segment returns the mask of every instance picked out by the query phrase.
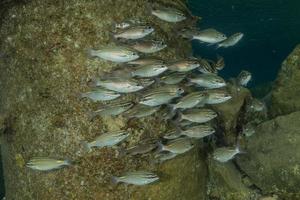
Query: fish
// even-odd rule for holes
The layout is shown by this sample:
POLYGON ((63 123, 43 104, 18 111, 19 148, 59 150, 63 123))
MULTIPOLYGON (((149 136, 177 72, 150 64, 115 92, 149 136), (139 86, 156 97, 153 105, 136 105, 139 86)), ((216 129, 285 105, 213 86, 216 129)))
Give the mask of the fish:
POLYGON ((159 81, 165 84, 177 84, 184 80, 186 76, 186 74, 185 73, 177 72, 173 72, 169 73, 163 76, 159 79, 159 81))
POLYGON ((147 106, 140 104, 139 104, 135 106, 126 113, 126 116, 130 118, 142 118, 147 117, 157 112, 160 108, 160 106, 154 107, 147 106))
POLYGON ((196 84, 197 86, 209 89, 212 89, 224 87, 226 86, 226 84, 225 80, 221 77, 214 74, 200 74, 193 78, 190 78, 189 80, 190 82, 196 84))
POLYGON ((150 80, 146 80, 140 81, 132 79, 131 79, 111 78, 106 80, 96 79, 92 81, 94 82, 90 85, 93 87, 99 87, 99 86, 104 88, 110 90, 121 93, 127 93, 136 92, 141 90, 155 82, 156 81, 150 80))
POLYGON ((239 32, 237 33, 236 33, 232 35, 225 40, 218 44, 217 43, 217 48, 223 47, 224 48, 225 48, 236 45, 242 38, 243 38, 244 34, 239 32))
POLYGON ((145 65, 137 67, 138 68, 131 72, 132 76, 133 77, 138 76, 136 77, 148 78, 157 76, 161 74, 167 70, 169 68, 166 65, 162 64, 151 64, 149 65, 145 65))
POLYGON ((177 154, 182 154, 190 150, 194 147, 194 145, 189 138, 177 138, 179 139, 172 140, 165 145, 159 142, 158 145, 159 151, 168 151, 177 154))
POLYGON ((143 38, 148 35, 154 32, 154 28, 150 26, 147 26, 139 25, 137 26, 129 26, 129 27, 118 32, 114 34, 114 38, 119 39, 129 39, 134 40, 143 38))
POLYGON ((213 159, 222 163, 224 163, 234 158, 237 154, 242 153, 240 150, 238 144, 237 147, 221 147, 214 150, 213 155, 213 159))
POLYGON ((147 144, 139 144, 133 147, 129 148, 125 150, 124 149, 124 154, 127 155, 136 156, 134 155, 144 154, 148 153, 155 149, 157 146, 157 144, 149 143, 147 144))
POLYGON ((210 135, 214 133, 215 131, 216 130, 209 125, 201 124, 202 125, 193 126, 186 129, 180 131, 180 135, 183 135, 192 138, 200 139, 210 135))
POLYGON ((191 109, 184 111, 180 114, 180 121, 182 120, 186 120, 197 123, 204 123, 209 121, 217 117, 218 116, 216 112, 210 109, 204 108, 200 108, 202 109, 191 109))
POLYGON ((207 96, 205 92, 199 91, 201 92, 194 92, 187 95, 180 99, 178 103, 173 106, 173 108, 174 110, 179 108, 184 109, 192 108, 199 104, 200 103, 206 100, 207 96))
POLYGON ((114 62, 121 63, 127 62, 135 60, 139 58, 139 55, 137 51, 128 47, 124 46, 106 46, 98 50, 90 49, 87 50, 87 53, 89 57, 97 57, 106 60, 114 62))
POLYGON ((242 86, 247 86, 247 85, 250 81, 252 77, 252 75, 249 71, 243 70, 242 70, 238 76, 237 79, 238 84, 242 86))
POLYGON ((204 103, 209 104, 218 104, 223 103, 231 99, 232 97, 226 90, 216 89, 206 90, 207 95, 206 102, 204 103))
POLYGON ((256 131, 255 130, 255 126, 253 124, 249 123, 247 124, 244 126, 243 125, 242 133, 244 136, 249 137, 253 135, 253 133, 254 135, 256 131))
POLYGON ((215 64, 215 68, 218 70, 222 70, 225 66, 225 61, 223 57, 218 55, 217 56, 217 60, 215 64))
POLYGON ((176 61, 168 65, 168 69, 172 71, 181 72, 187 72, 192 70, 195 69, 200 66, 199 61, 194 59, 185 59, 187 60, 182 60, 176 61))
POLYGON ((92 119, 98 115, 103 117, 106 116, 116 116, 121 114, 128 110, 134 105, 133 102, 127 101, 129 102, 116 102, 109 104, 101 106, 95 111, 91 111, 93 112, 89 113, 90 117, 90 119, 92 119))
POLYGON ((134 65, 145 65, 156 64, 160 64, 158 63, 163 64, 164 62, 165 61, 155 58, 151 58, 147 57, 145 58, 140 58, 136 60, 128 62, 127 64, 134 65))
POLYGON ((165 161, 175 158, 178 154, 167 151, 164 151, 160 152, 156 154, 155 154, 154 158, 155 158, 156 163, 163 163, 165 161))
POLYGON ((93 147, 101 148, 106 147, 110 147, 118 144, 124 140, 129 136, 129 133, 126 131, 122 130, 118 130, 118 131, 107 132, 102 134, 94 139, 93 141, 89 142, 85 141, 81 141, 82 144, 84 148, 87 152, 89 152, 91 151, 93 147))
POLYGON ((145 94, 143 95, 141 100, 138 102, 141 104, 149 106, 157 106, 169 103, 171 100, 175 98, 180 96, 184 91, 181 87, 170 85, 169 85, 162 88, 156 88, 149 91, 145 94))
POLYGON ((199 62, 200 66, 196 69, 200 72, 204 74, 215 73, 217 73, 216 67, 215 69, 206 59, 199 59, 199 62))
POLYGON ((49 171, 59 169, 68 166, 72 165, 73 162, 69 160, 65 159, 64 160, 51 158, 47 157, 34 157, 27 162, 26 166, 34 170, 45 171, 49 171))
POLYGON ((259 112, 263 111, 266 107, 264 103, 261 101, 255 98, 252 98, 249 104, 248 103, 249 110, 256 111, 254 112, 259 112))
POLYGON ((146 185, 155 182, 159 180, 159 177, 155 174, 151 172, 143 171, 129 171, 131 172, 127 172, 121 176, 117 177, 118 176, 113 176, 112 178, 112 182, 116 184, 121 182, 123 183, 137 185, 146 185))
POLYGON ((142 53, 146 53, 147 54, 151 53, 155 53, 164 49, 167 47, 167 43, 166 45, 163 41, 147 40, 140 40, 142 41, 137 41, 129 46, 136 50, 142 53))
POLYGON ((220 32, 215 29, 211 28, 203 30, 197 32, 197 33, 193 35, 191 39, 194 40, 199 40, 199 41, 211 44, 213 44, 221 42, 227 39, 227 36, 224 34, 220 32))
POLYGON ((86 98, 90 99, 95 102, 98 101, 105 101, 112 100, 116 99, 122 95, 116 92, 100 88, 96 88, 91 91, 83 93, 80 94, 80 98, 86 98))
POLYGON ((177 9, 173 8, 157 7, 159 8, 152 8, 151 10, 151 14, 155 16, 164 21, 173 23, 180 22, 186 19, 188 19, 187 18, 183 12, 177 9))

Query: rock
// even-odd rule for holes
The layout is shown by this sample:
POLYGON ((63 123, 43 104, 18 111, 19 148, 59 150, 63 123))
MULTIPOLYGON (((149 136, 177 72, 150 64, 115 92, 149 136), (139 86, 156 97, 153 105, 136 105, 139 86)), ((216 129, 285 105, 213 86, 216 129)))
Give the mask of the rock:
POLYGON ((239 172, 231 161, 226 163, 220 163, 211 159, 208 166, 209 170, 209 182, 208 186, 209 196, 211 199, 234 200, 251 200, 256 194, 255 192, 244 185, 241 173, 239 172))
POLYGON ((300 138, 300 125, 299 121, 300 117, 300 112, 294 112, 290 114, 281 116, 271 120, 264 122, 257 127, 255 135, 247 139, 245 152, 246 150, 247 153, 238 157, 237 162, 240 167, 251 179, 256 186, 262 190, 263 194, 267 194, 274 193, 282 196, 299 195, 300 173, 300 166, 299 162, 300 158, 300 148, 299 144, 300 138))
MULTIPOLYGON (((167 125, 157 115, 129 124, 125 118, 121 116, 114 118, 98 118, 93 121, 89 121, 87 111, 99 106, 88 101, 78 99, 76 94, 89 90, 87 82, 96 76, 110 71, 116 64, 98 59, 89 59, 86 54, 86 48, 98 48, 112 42, 110 34, 113 22, 119 22, 134 17, 140 18, 152 24, 158 31, 152 36, 163 39, 170 47, 155 55, 167 60, 180 59, 180 55, 187 54, 191 49, 190 41, 178 40, 173 28, 174 24, 164 22, 153 16, 145 15, 148 1, 144 0, 127 1, 121 0, 108 1, 104 0, 93 0, 89 1, 71 0, 62 1, 52 0, 45 1, 26 1, 20 6, 16 6, 7 11, 0 30, 0 49, 6 56, 0 59, 1 112, 8 116, 9 126, 5 128, 6 132, 1 148, 2 152, 6 192, 6 199, 91 199, 120 200, 131 199, 130 194, 140 194, 139 200, 148 199, 160 200, 158 192, 164 190, 170 199, 183 199, 185 194, 191 199, 202 198, 205 190, 206 173, 203 156, 187 154, 165 167, 153 166, 149 165, 150 159, 139 157, 130 157, 118 158, 116 149, 110 148, 97 149, 88 154, 83 153, 80 141, 85 140, 89 141, 103 132, 120 129, 126 129, 131 132, 130 136, 123 146, 128 147, 137 143, 142 139, 158 139, 167 125), (174 178, 174 185, 167 181, 159 186, 151 185, 151 193, 147 188, 112 184, 110 179, 114 175, 120 175, 126 171, 138 169, 153 171, 172 176, 177 172, 174 178), (79 161, 77 165, 48 173, 43 173, 31 170, 25 167, 23 163, 36 156, 45 156, 63 158, 79 161), (184 187, 188 175, 189 179, 189 187, 184 187), (203 171, 195 172, 198 165, 203 171)), ((182 0, 178 1, 164 0, 159 2, 181 8, 182 0)), ((134 100, 131 95, 121 97, 125 100, 134 100)), ((160 197, 166 199, 164 195, 160 197)))
POLYGON ((300 110, 300 45, 298 45, 283 63, 280 70, 272 91, 270 113, 273 117, 286 114, 300 110))

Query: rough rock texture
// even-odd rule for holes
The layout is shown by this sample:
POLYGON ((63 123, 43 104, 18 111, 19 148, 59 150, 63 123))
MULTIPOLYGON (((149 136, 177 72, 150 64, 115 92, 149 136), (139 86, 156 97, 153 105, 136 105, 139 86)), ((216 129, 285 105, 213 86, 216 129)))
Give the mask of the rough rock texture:
MULTIPOLYGON (((203 156, 198 154, 199 149, 168 162, 160 167, 156 165, 150 165, 150 157, 124 158, 119 158, 116 150, 109 148, 94 151, 88 154, 83 152, 80 141, 92 139, 103 132, 112 130, 125 129, 131 132, 130 138, 122 145, 127 147, 136 144, 140 139, 149 138, 157 139, 166 128, 165 124, 156 117, 136 121, 128 123, 124 117, 110 118, 98 118, 92 122, 88 120, 87 111, 97 106, 87 101, 79 101, 77 97, 78 92, 88 91, 87 82, 96 75, 112 70, 113 64, 102 60, 88 59, 85 53, 86 48, 95 48, 111 43, 109 32, 114 21, 119 21, 137 16, 153 24, 157 30, 155 36, 164 39, 170 47, 157 55, 167 59, 174 59, 175 51, 179 57, 191 49, 189 43, 175 39, 173 25, 161 21, 151 16, 145 16, 146 10, 146 0, 129 1, 117 0, 112 1, 100 0, 84 1, 70 0, 64 1, 48 0, 46 1, 30 1, 23 5, 12 8, 3 22, 0 33, 1 43, 0 50, 6 54, 0 61, 1 114, 4 119, 3 141, 2 150, 7 200, 48 199, 102 199, 111 200, 134 199, 195 200, 205 199, 206 168, 204 164, 203 156), (171 175, 157 186, 149 186, 150 190, 140 187, 111 184, 110 179, 112 175, 119 175, 126 170, 141 169, 155 171, 160 174, 171 175), (42 173, 31 170, 25 167, 25 163, 34 156, 46 156, 62 158, 69 158, 79 163, 71 167, 49 173, 42 173), (167 194, 157 194, 162 191, 167 194)), ((179 7, 183 2, 165 0, 164 2, 179 7)), ((133 99, 132 95, 122 99, 133 99)))
POLYGON ((283 63, 275 83, 275 85, 272 91, 271 102, 271 107, 270 112, 272 116, 277 116, 281 115, 286 114, 300 110, 300 53, 300 45, 298 45, 283 63))
POLYGON ((281 116, 263 123, 257 127, 255 135, 248 138, 246 152, 248 153, 238 158, 238 164, 247 175, 252 179, 254 184, 261 189, 263 193, 273 193, 282 195, 282 199, 300 199, 299 187, 300 185, 300 149, 299 145, 300 137, 300 125, 299 121, 300 117, 300 112, 295 112, 290 114, 281 116))

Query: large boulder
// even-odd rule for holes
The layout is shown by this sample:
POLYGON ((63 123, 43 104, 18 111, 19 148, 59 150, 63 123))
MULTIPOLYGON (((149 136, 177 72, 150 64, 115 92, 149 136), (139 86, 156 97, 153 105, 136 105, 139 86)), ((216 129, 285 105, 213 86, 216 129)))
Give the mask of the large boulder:
POLYGON ((298 45, 282 64, 282 65, 277 78, 271 94, 271 107, 270 112, 272 116, 277 116, 281 115, 286 114, 300 110, 300 45, 298 45))
MULTIPOLYGON (((113 23, 132 18, 139 18, 153 24, 157 31, 155 37, 164 39, 170 47, 157 55, 165 59, 179 59, 178 55, 182 55, 191 50, 190 42, 175 39, 174 24, 161 21, 153 16, 147 15, 147 0, 128 1, 120 0, 109 1, 105 0, 95 0, 87 1, 69 0, 63 1, 47 0, 45 1, 27 1, 24 5, 16 6, 9 10, 0 30, 1 46, 0 72, 1 100, 1 118, 5 118, 3 131, 4 135, 1 147, 2 151, 6 193, 6 198, 15 200, 34 199, 102 199, 109 200, 136 199, 140 200, 149 199, 197 200, 205 199, 206 170, 204 156, 199 154, 197 149, 163 165, 150 165, 152 157, 118 157, 118 151, 111 148, 105 148, 88 153, 82 151, 81 140, 91 141, 95 136, 107 131, 125 129, 131 132, 130 137, 123 145, 124 148, 137 144, 142 139, 158 139, 166 125, 157 115, 143 120, 137 120, 133 123, 127 123, 127 119, 121 116, 113 118, 98 118, 91 122, 86 112, 98 106, 87 101, 81 101, 77 98, 77 94, 88 90, 87 82, 96 75, 102 75, 114 68, 115 64, 97 59, 88 59, 85 51, 89 48, 96 48, 112 43, 110 33, 113 23), (113 185, 110 180, 113 175, 119 175, 127 171, 137 169, 156 171, 159 174, 172 176, 156 185, 142 187, 119 185, 113 185), (75 166, 47 173, 42 173, 28 169, 25 164, 31 157, 44 156, 73 159, 78 162, 75 166), (157 194, 164 190, 164 194, 157 194)), ((181 8, 183 1, 163 0, 159 2, 181 8)), ((131 100, 135 97, 129 96, 125 100, 131 100)))
POLYGON ((263 193, 277 193, 286 196, 295 196, 299 195, 300 177, 300 144, 299 146, 300 138, 300 125, 299 121, 300 117, 300 112, 296 112, 286 115, 280 116, 272 120, 267 121, 259 125, 256 129, 256 133, 247 139, 245 153, 237 158, 238 164, 241 168, 252 180, 255 185, 262 190, 263 193))

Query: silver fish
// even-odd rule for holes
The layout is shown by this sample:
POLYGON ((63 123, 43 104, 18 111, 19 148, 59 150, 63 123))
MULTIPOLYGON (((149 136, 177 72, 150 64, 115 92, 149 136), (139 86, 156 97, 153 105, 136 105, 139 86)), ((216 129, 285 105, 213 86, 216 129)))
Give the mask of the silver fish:
POLYGON ((203 125, 199 125, 191 127, 185 130, 182 130, 181 129, 180 134, 191 138, 195 138, 199 139, 210 135, 214 133, 215 131, 216 130, 209 125, 207 125, 201 124, 203 125))
POLYGON ((197 69, 199 71, 204 74, 215 73, 217 73, 216 67, 215 69, 214 66, 211 65, 207 60, 203 59, 199 59, 199 61, 198 61, 200 65, 197 69))
POLYGON ((223 163, 228 161, 234 158, 235 156, 236 155, 240 153, 241 152, 238 147, 220 147, 222 148, 218 148, 214 150, 213 154, 213 158, 218 161, 223 163))
MULTIPOLYGON (((111 78, 107 80, 95 79, 92 84, 95 87, 101 86, 102 87, 106 88, 106 89, 121 93, 128 93, 135 92, 141 90, 145 88, 145 85, 141 83, 138 81, 131 79, 132 80, 125 79, 111 78)), ((149 81, 149 85, 150 85, 155 82, 152 80, 151 80, 149 81)))
POLYGON ((217 117, 217 113, 214 111, 210 109, 204 108, 200 109, 193 109, 187 110, 183 112, 182 112, 180 116, 183 121, 184 119, 193 122, 200 123, 204 123, 209 121, 217 117))
POLYGON ((189 138, 178 138, 180 139, 176 139, 169 142, 165 145, 159 143, 159 149, 162 151, 168 151, 177 154, 182 154, 188 151, 194 147, 194 145, 189 138))
POLYGON ((126 115, 127 116, 130 118, 141 118, 149 116, 157 112, 160 109, 159 105, 158 107, 153 107, 147 106, 140 104, 139 104, 135 106, 131 109, 130 109, 126 115))
POLYGON ((141 154, 145 154, 151 152, 153 150, 157 147, 157 144, 150 143, 148 144, 139 144, 136 146, 126 149, 124 153, 127 155, 131 155, 132 156, 141 154))
POLYGON ((223 41, 228 38, 226 36, 226 35, 220 32, 215 29, 211 28, 210 28, 198 32, 197 34, 193 35, 192 39, 201 41, 202 42, 213 44, 223 41))
POLYGON ((88 51, 87 52, 89 57, 97 57, 101 58, 105 60, 122 63, 123 62, 127 62, 138 59, 139 57, 139 55, 137 51, 127 47, 123 46, 107 46, 105 47, 104 47, 99 50, 88 49, 88 51))
POLYGON ((165 151, 157 153, 154 157, 157 163, 163 163, 165 161, 175 158, 178 154, 167 151, 165 151))
POLYGON ((136 39, 140 39, 150 34, 154 31, 154 28, 150 26, 145 26, 139 25, 141 26, 132 26, 122 30, 115 34, 114 35, 115 38, 118 39, 120 38, 125 39, 130 39, 134 40, 136 39))
POLYGON ((137 67, 137 69, 136 69, 131 73, 133 77, 138 76, 136 77, 141 77, 145 78, 154 77, 159 75, 167 70, 169 68, 166 65, 162 64, 152 64, 150 65, 146 65, 137 67))
POLYGON ((181 11, 174 8, 167 8, 161 7, 159 8, 152 8, 151 10, 151 14, 155 16, 164 21, 169 22, 175 23, 178 22, 185 20, 186 18, 185 14, 181 11))
POLYGON ((182 98, 181 98, 179 102, 173 106, 173 109, 179 109, 177 108, 185 109, 192 108, 194 107, 205 100, 207 97, 206 93, 201 91, 199 92, 194 92, 187 95, 182 98))
POLYGON ((92 119, 98 115, 103 117, 106 116, 115 116, 119 115, 128 110, 134 105, 133 102, 116 102, 111 104, 100 106, 97 111, 92 111, 90 114, 90 118, 92 119))
POLYGON ((148 40, 140 40, 142 41, 138 41, 130 45, 132 48, 142 53, 154 53, 162 50, 168 46, 163 42, 162 41, 148 40))
POLYGON ((113 178, 112 176, 112 180, 114 184, 121 182, 129 184, 138 185, 146 185, 154 182, 159 180, 159 177, 155 174, 151 172, 141 171, 133 171, 131 172, 127 172, 123 175, 119 177, 114 176, 113 178))
POLYGON ((240 33, 236 33, 232 35, 225 40, 218 44, 217 47, 218 48, 223 47, 225 48, 236 45, 242 38, 244 35, 245 34, 238 32, 240 33))
POLYGON ((253 98, 248 105, 249 109, 256 112, 260 112, 264 110, 266 107, 264 103, 255 98, 253 98))
POLYGON ((171 85, 161 88, 156 88, 149 91, 144 95, 143 96, 139 103, 142 104, 150 106, 158 106, 163 104, 167 104, 169 102, 173 99, 180 96, 184 91, 182 88, 176 86, 171 85), (171 87, 172 86, 174 87, 171 87))
POLYGON ((255 130, 255 126, 253 124, 249 123, 247 124, 243 127, 242 134, 246 136, 247 137, 249 137, 253 135, 256 131, 255 130))
POLYGON ((245 70, 244 70, 242 71, 241 71, 237 78, 238 84, 242 86, 246 86, 248 84, 252 77, 252 74, 249 72, 245 70))
POLYGON ((189 59, 185 60, 182 60, 174 62, 168 65, 168 69, 172 71, 183 72, 187 72, 192 70, 200 66, 199 61, 194 59, 189 59))
POLYGON ((104 101, 113 100, 121 96, 122 95, 116 92, 100 88, 97 88, 89 92, 81 93, 80 96, 82 98, 88 98, 95 102, 96 101, 104 101))
POLYGON ((208 97, 206 99, 206 104, 217 104, 225 102, 232 98, 232 96, 225 90, 216 89, 206 90, 208 97))
POLYGON ((128 64, 133 65, 145 65, 156 64, 160 64, 158 63, 162 64, 165 62, 161 60, 156 58, 139 58, 139 59, 132 61, 128 62, 128 64))
POLYGON ((221 77, 214 74, 200 74, 193 78, 190 78, 190 82, 196 84, 197 86, 210 89, 219 88, 226 86, 226 84, 225 80, 221 77))
POLYGON ((94 147, 101 148, 106 147, 110 147, 115 145, 121 142, 126 139, 129 135, 128 131, 120 130, 118 131, 116 131, 104 133, 97 137, 92 141, 90 142, 82 141, 82 143, 84 147, 87 151, 92 151, 90 150, 94 147))
POLYGON ((172 72, 168 74, 165 74, 167 75, 161 77, 160 80, 160 82, 167 84, 177 84, 184 80, 186 76, 186 74, 184 73, 176 72, 172 72))
POLYGON ((33 157, 26 165, 26 166, 32 169, 42 171, 48 171, 62 168, 68 166, 69 166, 73 163, 69 160, 63 160, 51 158, 45 157, 33 157))

